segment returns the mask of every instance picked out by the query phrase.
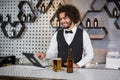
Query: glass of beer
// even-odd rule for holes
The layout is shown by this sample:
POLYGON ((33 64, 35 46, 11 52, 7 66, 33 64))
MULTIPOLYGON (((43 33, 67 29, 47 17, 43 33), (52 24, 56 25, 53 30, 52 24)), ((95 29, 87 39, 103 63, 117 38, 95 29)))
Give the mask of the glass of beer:
POLYGON ((61 58, 53 58, 52 63, 52 69, 55 71, 60 71, 61 69, 62 62, 61 58))

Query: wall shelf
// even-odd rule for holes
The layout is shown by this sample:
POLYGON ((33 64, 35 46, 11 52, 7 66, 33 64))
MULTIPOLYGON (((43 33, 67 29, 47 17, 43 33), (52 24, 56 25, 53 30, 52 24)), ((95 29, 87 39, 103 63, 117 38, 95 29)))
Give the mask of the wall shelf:
POLYGON ((57 28, 60 27, 60 23, 58 19, 56 18, 55 14, 55 12, 53 16, 50 20, 50 24, 53 28, 57 28))
POLYGON ((104 7, 104 8, 109 16, 111 18, 115 18, 116 19, 114 23, 117 29, 120 29, 120 2, 119 4, 120 1, 118 0, 106 0, 108 1, 104 7), (115 13, 112 11, 115 10, 115 13), (111 6, 112 6, 112 7, 111 8, 111 6), (115 15, 114 16, 114 14, 115 14, 115 15))
POLYGON ((37 9, 39 10, 40 5, 42 4, 43 0, 39 0, 36 6, 37 9))
POLYGON ((91 9, 95 11, 101 11, 103 8, 106 2, 106 0, 94 0, 91 5, 91 9))
POLYGON ((102 11, 104 7, 105 3, 106 5, 106 0, 94 0, 91 5, 91 10, 88 10, 84 16, 80 24, 82 27, 82 28, 86 29, 91 39, 98 40, 104 39, 105 37, 108 33, 107 29, 105 27, 101 27, 99 26, 103 26, 105 25, 101 24, 103 20, 102 20, 104 16, 102 16, 102 11), (88 22, 89 26, 87 26, 87 22, 89 18, 89 24, 88 22), (97 23, 95 23, 95 20, 97 20, 97 23), (96 25, 98 26, 95 26, 96 25))
POLYGON ((105 10, 110 18, 114 18, 116 19, 114 25, 115 23, 116 28, 119 29, 120 29, 120 1, 118 0, 94 0, 91 5, 91 10, 88 10, 85 15, 84 15, 82 20, 81 20, 80 24, 82 27, 83 28, 87 30, 89 34, 91 39, 101 39, 105 38, 105 37, 108 33, 107 29, 104 27, 99 27, 101 26, 105 26, 101 24, 100 21, 98 20, 104 19, 100 17, 100 16, 105 17, 101 15, 99 16, 99 15, 102 11, 102 9, 106 9, 105 10), (93 24, 94 18, 97 18, 99 23, 100 23, 99 25, 98 23, 98 27, 94 27, 94 22, 93 24), (90 26, 86 26, 86 22, 88 18, 89 20, 89 22, 90 26))
POLYGON ((86 14, 84 16, 81 23, 83 26, 83 28, 86 28, 87 27, 86 24, 87 19, 89 18, 91 23, 90 26, 90 27, 94 27, 94 21, 96 17, 98 21, 98 27, 100 26, 104 26, 104 25, 100 23, 104 20, 102 20, 104 16, 102 16, 102 12, 100 11, 94 11, 88 10, 86 14))
POLYGON ((120 29, 120 17, 119 15, 118 19, 116 19, 115 23, 114 23, 117 29, 120 29))
POLYGON ((25 24, 18 21, 16 21, 12 23, 10 23, 6 21, 4 21, 3 23, 2 21, 1 28, 2 30, 4 35, 8 38, 14 38, 12 39, 19 38, 21 36, 24 31, 25 27, 25 24), (18 24, 21 24, 21 27, 19 31, 17 32, 16 30, 12 30, 12 34, 14 35, 11 36, 7 33, 9 33, 9 30, 6 30, 6 27, 9 23, 10 25, 10 27, 16 28, 18 24))
POLYGON ((114 0, 115 5, 118 7, 118 8, 120 12, 120 0, 114 0))
POLYGON ((43 0, 39 0, 39 1, 36 6, 39 12, 40 11, 42 13, 46 13, 52 5, 54 9, 53 1, 55 0, 50 0, 50 1, 47 6, 47 8, 43 2, 42 4, 43 0))
POLYGON ((50 0, 49 4, 48 5, 45 10, 46 13, 52 5, 53 8, 55 8, 53 4, 53 1, 55 0, 50 0))
POLYGON ((18 14, 18 19, 23 22, 34 22, 35 21, 37 17, 36 16, 32 5, 27 1, 20 1, 19 5, 18 3, 18 9, 19 7, 20 11, 18 14), (28 21, 27 19, 24 20, 22 19, 25 14, 26 18, 27 18, 28 15, 24 13, 23 9, 23 5, 26 4, 30 7, 32 15, 31 17, 31 21, 28 21))
POLYGON ((86 28, 89 35, 92 40, 100 40, 105 38, 108 33, 108 32, 105 27, 88 27, 90 28, 86 28))
POLYGON ((106 3, 106 6, 105 4, 104 8, 111 19, 112 18, 118 18, 119 17, 119 13, 120 13, 118 8, 115 4, 114 2, 108 2, 110 3, 106 3), (114 16, 113 11, 115 7, 116 11, 116 13, 115 11, 116 16, 114 16), (111 6, 112 6, 112 7, 111 8, 111 6))
MULTIPOLYGON (((60 22, 57 18, 55 14, 57 13, 55 12, 50 20, 50 24, 53 28, 57 28, 57 30, 61 29, 60 24, 60 22)), ((66 3, 61 4, 60 2, 57 7, 57 8, 63 5, 64 4, 66 3)))

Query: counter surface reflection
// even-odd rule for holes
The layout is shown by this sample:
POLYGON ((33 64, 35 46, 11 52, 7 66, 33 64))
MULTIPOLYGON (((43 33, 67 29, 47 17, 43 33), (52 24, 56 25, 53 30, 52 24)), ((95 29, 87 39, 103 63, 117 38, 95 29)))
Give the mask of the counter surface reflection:
POLYGON ((42 68, 33 66, 17 65, 10 65, 12 66, 0 67, 0 80, 7 80, 9 79, 2 79, 4 78, 5 78, 5 76, 14 78, 12 79, 8 78, 11 80, 120 80, 120 70, 106 69, 102 69, 86 68, 74 68, 74 72, 72 73, 68 73, 66 72, 66 68, 62 68, 62 70, 57 72, 53 71, 52 68, 42 68), (16 79, 17 76, 20 79, 16 79), (22 78, 27 78, 25 79, 24 79, 22 78), (26 79, 28 78, 30 79, 26 79))

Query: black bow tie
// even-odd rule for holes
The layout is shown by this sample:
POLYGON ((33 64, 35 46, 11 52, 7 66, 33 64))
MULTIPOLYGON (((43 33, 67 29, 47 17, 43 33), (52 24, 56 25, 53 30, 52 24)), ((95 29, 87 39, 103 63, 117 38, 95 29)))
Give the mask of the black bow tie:
POLYGON ((65 33, 67 34, 68 33, 73 33, 72 30, 68 31, 66 29, 65 33))

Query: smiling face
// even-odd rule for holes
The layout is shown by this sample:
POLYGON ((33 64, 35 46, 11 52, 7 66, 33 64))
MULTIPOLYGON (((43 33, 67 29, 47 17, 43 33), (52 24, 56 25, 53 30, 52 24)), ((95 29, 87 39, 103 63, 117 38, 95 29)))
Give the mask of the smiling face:
POLYGON ((61 24, 63 28, 68 29, 69 29, 73 28, 74 24, 73 21, 71 21, 69 17, 65 15, 65 12, 61 12, 59 15, 60 23, 61 24))

